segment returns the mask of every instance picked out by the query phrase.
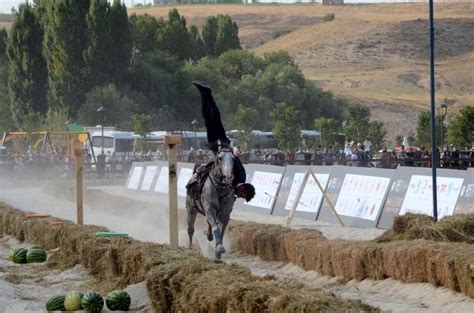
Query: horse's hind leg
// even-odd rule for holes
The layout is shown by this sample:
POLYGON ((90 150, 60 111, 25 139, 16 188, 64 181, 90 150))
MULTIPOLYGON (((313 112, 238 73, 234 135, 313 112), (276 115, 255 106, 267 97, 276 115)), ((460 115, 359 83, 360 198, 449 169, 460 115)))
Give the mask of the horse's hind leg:
POLYGON ((213 235, 212 228, 211 224, 208 221, 208 230, 204 232, 207 237, 208 241, 213 241, 214 237, 213 235))
POLYGON ((187 209, 187 220, 188 230, 187 228, 189 239, 189 248, 192 249, 192 239, 194 232, 194 226, 197 214, 198 213, 195 207, 191 206, 188 206, 187 209))

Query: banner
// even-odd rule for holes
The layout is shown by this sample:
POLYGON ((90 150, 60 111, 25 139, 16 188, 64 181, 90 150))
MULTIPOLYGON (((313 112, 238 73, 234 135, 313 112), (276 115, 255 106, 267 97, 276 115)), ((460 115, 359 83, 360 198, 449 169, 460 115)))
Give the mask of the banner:
POLYGON ((168 175, 168 166, 163 166, 159 174, 157 182, 156 182, 154 191, 157 192, 164 193, 168 193, 168 186, 169 180, 168 175))
MULTIPOLYGON (((400 212, 400 216, 406 213, 415 213, 433 216, 432 180, 432 176, 416 175, 412 175, 410 181, 400 212)), ((453 214, 464 180, 463 178, 443 177, 437 177, 437 195, 438 217, 440 219, 446 216, 453 214)))
POLYGON ((253 174, 251 184, 256 188, 256 194, 250 203, 245 203, 245 205, 249 205, 263 208, 271 210, 275 201, 281 181, 282 175, 281 173, 264 172, 260 171, 255 171, 253 174))
POLYGON ((184 197, 186 197, 186 186, 193 174, 193 169, 191 168, 187 168, 183 167, 180 172, 178 180, 178 195, 184 197))
MULTIPOLYGON (((312 175, 309 175, 308 181, 305 186, 299 202, 295 211, 299 211, 313 213, 317 213, 320 207, 323 195, 312 175)), ((304 173, 295 173, 285 207, 285 210, 291 210, 294 204, 294 202, 301 187, 301 185, 305 175, 304 173)), ((326 189, 329 178, 329 174, 322 174, 316 173, 315 175, 324 191, 326 189)))
POLYGON ((375 221, 383 204, 390 182, 390 178, 382 177, 360 175, 346 174, 335 207, 336 211, 341 215, 375 221))
POLYGON ((141 166, 135 166, 132 171, 132 173, 128 182, 127 188, 130 189, 137 190, 139 185, 143 169, 143 167, 141 166))
POLYGON ((150 191, 152 187, 153 182, 158 169, 158 166, 147 166, 146 168, 144 177, 142 185, 141 190, 148 191, 150 191))

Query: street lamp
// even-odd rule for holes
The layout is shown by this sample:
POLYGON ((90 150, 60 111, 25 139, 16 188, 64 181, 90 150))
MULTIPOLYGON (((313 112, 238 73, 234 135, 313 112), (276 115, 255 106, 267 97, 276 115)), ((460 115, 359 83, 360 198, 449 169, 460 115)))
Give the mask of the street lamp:
POLYGON ((97 109, 97 111, 99 114, 100 119, 101 123, 101 154, 104 155, 104 124, 106 120, 107 116, 106 115, 108 110, 102 105, 101 107, 97 109))
POLYGON ((438 115, 440 118, 440 146, 443 147, 443 132, 444 120, 447 114, 448 104, 445 102, 441 104, 440 108, 438 108, 438 115))
POLYGON ((194 120, 190 123, 193 125, 194 131, 194 140, 195 138, 194 143, 195 141, 194 147, 195 145, 194 150, 195 148, 194 155, 194 162, 196 162, 197 150, 197 139, 196 124, 198 124, 198 123, 197 119, 192 119, 194 120))

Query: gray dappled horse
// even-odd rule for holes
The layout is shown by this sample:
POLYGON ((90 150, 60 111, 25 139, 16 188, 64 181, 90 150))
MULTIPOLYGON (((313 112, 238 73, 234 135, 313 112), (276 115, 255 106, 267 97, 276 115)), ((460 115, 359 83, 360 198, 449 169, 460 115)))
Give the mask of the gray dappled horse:
POLYGON ((225 146, 221 146, 217 153, 216 160, 205 181, 202 189, 199 194, 198 200, 194 200, 188 189, 186 200, 188 231, 190 248, 192 248, 192 239, 194 232, 194 225, 197 214, 200 213, 206 216, 208 225, 207 238, 210 242, 215 238, 215 258, 220 259, 225 250, 223 243, 224 232, 229 221, 235 200, 234 191, 232 184, 233 178, 234 157, 232 148, 225 146))

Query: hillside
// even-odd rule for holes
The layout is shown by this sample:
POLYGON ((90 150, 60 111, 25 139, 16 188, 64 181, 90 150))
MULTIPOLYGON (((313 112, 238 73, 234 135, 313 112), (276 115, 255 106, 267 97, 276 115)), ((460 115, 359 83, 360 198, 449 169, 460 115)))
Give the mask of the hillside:
MULTIPOLYGON (((341 7, 301 4, 297 5, 189 5, 177 7, 181 14, 185 16, 189 24, 201 26, 207 15, 228 14, 238 23, 243 47, 258 54, 281 49, 288 51, 296 60, 305 75, 325 89, 333 91, 337 95, 372 106, 374 118, 385 122, 391 139, 398 134, 407 135, 409 131, 414 131, 417 111, 429 108, 429 68, 428 15, 427 4, 390 4, 345 6, 341 7), (323 23, 322 17, 329 13, 336 13, 335 21, 323 23), (404 121, 402 128, 399 121, 404 121)), ((447 99, 453 110, 474 102, 474 3, 436 3, 435 8, 436 19, 437 93, 438 104, 447 99)), ((165 18, 171 6, 160 6, 150 8, 130 9, 130 13, 147 14, 165 18)))

